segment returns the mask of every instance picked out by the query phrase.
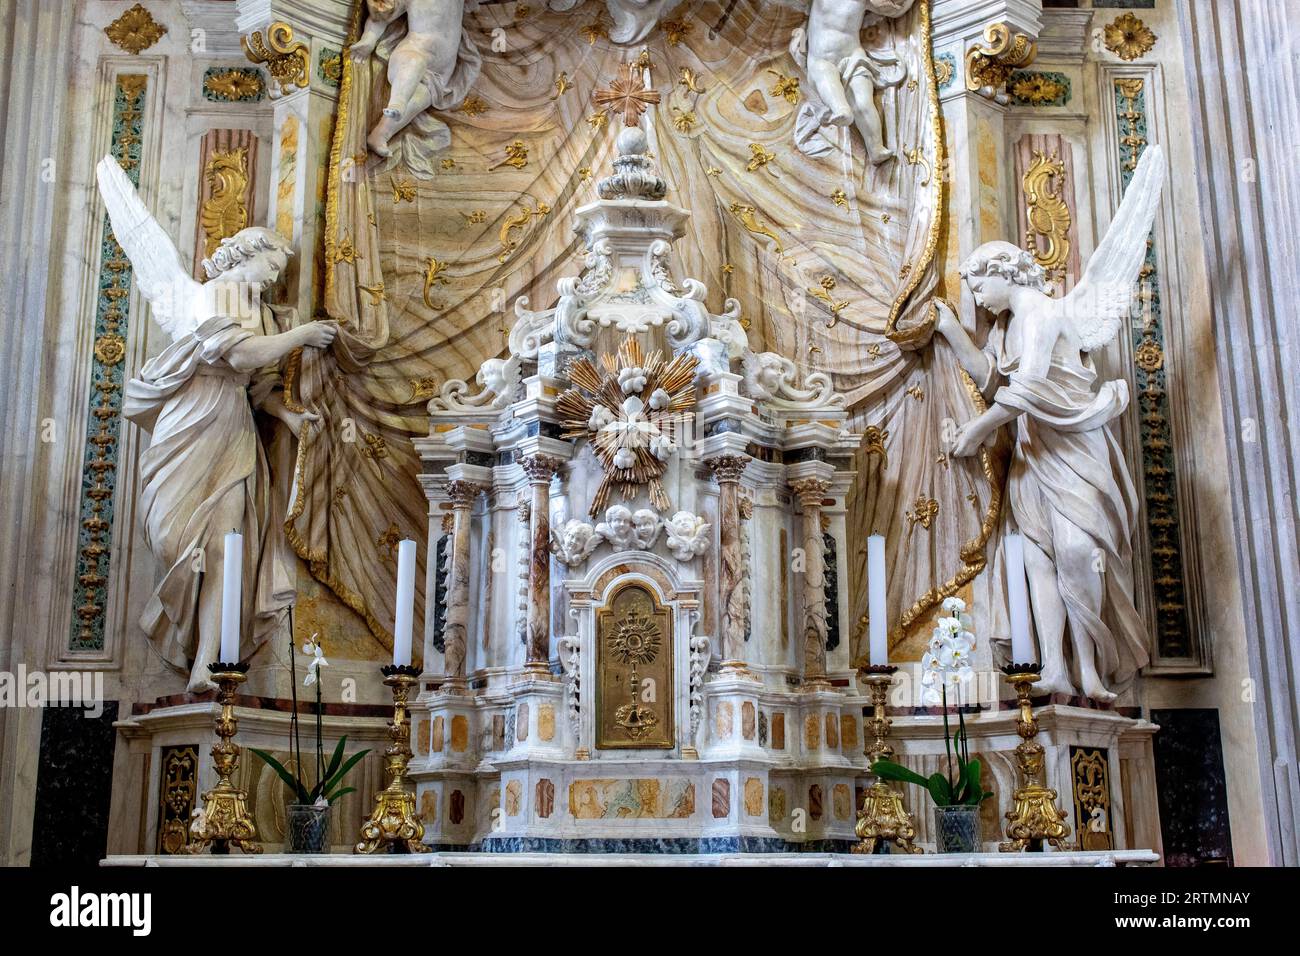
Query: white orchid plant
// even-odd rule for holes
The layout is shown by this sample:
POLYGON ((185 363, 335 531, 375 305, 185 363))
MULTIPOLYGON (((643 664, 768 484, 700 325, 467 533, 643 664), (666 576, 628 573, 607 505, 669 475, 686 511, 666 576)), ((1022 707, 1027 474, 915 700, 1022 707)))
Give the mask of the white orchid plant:
POLYGON ((943 712, 947 773, 936 772, 927 778, 894 761, 878 760, 872 764, 871 771, 882 779, 911 783, 925 788, 937 806, 976 806, 993 794, 982 789, 980 760, 969 756, 968 738, 961 707, 961 690, 975 676, 971 661, 975 644, 972 622, 964 601, 956 597, 949 597, 940 605, 944 615, 938 619, 921 663, 923 698, 928 705, 941 704, 943 712), (951 687, 957 700, 958 730, 952 733, 948 713, 948 692, 951 687))
POLYGON ((290 654, 292 709, 290 721, 290 754, 293 758, 294 770, 290 770, 267 751, 256 749, 251 751, 272 768, 293 793, 298 804, 325 807, 356 788, 340 786, 346 775, 370 750, 362 750, 343 761, 347 737, 342 736, 327 763, 324 752, 322 720, 323 704, 321 668, 329 665, 318 633, 314 633, 303 646, 302 653, 309 657, 304 686, 316 688, 315 714, 316 722, 316 784, 308 789, 302 778, 303 760, 299 733, 296 667, 296 649, 291 641, 290 654))

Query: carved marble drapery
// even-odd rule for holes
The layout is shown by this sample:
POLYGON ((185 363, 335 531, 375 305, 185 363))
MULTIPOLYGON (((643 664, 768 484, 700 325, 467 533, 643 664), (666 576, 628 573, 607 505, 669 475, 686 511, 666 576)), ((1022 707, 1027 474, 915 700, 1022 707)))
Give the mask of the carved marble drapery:
POLYGON ((476 483, 463 480, 453 480, 446 486, 453 508, 453 521, 445 632, 445 672, 448 684, 455 686, 464 683, 466 670, 467 632, 469 605, 471 509, 484 487, 476 483))
POLYGON ((551 480, 563 464, 562 459, 542 454, 537 454, 522 458, 519 462, 530 482, 530 524, 531 536, 527 607, 527 660, 525 672, 534 675, 549 675, 549 643, 551 627, 550 576, 550 528, 549 524, 550 496, 549 488, 551 480))
POLYGON ((790 487, 800 503, 802 510, 801 534, 805 565, 803 579, 804 680, 806 684, 826 684, 826 670, 827 608, 824 571, 824 543, 821 518, 822 501, 831 483, 817 478, 805 478, 791 482, 790 487))
MULTIPOLYGON (((592 196, 591 175, 607 163, 615 126, 590 98, 640 52, 587 18, 594 3, 573 14, 537 10, 522 19, 508 5, 484 5, 464 21, 483 59, 481 76, 461 108, 440 115, 456 131, 432 178, 422 179, 401 163, 367 163, 365 138, 388 94, 380 61, 361 67, 344 58, 326 213, 326 308, 343 326, 332 356, 304 359, 299 399, 326 421, 303 441, 291 537, 318 575, 355 607, 382 606, 392 586, 387 569, 357 567, 345 559, 351 545, 370 533, 368 519, 379 509, 400 528, 417 527, 424 518, 405 508, 404 485, 419 469, 408 439, 423 432, 422 404, 448 380, 464 378, 500 348, 501 313, 518 294, 549 304, 556 266, 569 254, 569 219, 592 196), (337 441, 337 423, 346 417, 386 448, 381 472, 356 459, 370 446, 337 441), (336 504, 330 475, 350 475, 348 495, 336 504), (505 50, 492 37, 499 27, 512 39, 505 50)), ((647 33, 649 79, 662 101, 642 118, 657 162, 694 219, 680 248, 680 271, 701 279, 720 303, 735 297, 748 319, 751 346, 778 350, 805 368, 827 373, 852 404, 886 406, 894 433, 918 436, 917 473, 881 484, 890 491, 854 505, 865 523, 884 527, 899 509, 892 490, 943 485, 944 531, 894 579, 904 606, 962 567, 957 546, 980 533, 980 515, 965 505, 965 495, 988 479, 975 464, 950 463, 962 481, 940 482, 937 420, 968 418, 961 382, 946 356, 932 362, 924 345, 931 315, 945 167, 931 45, 930 1, 864 29, 863 43, 904 63, 908 80, 879 93, 889 143, 900 159, 876 167, 866 161, 857 131, 843 130, 824 158, 807 157, 795 147, 799 70, 790 53, 790 36, 808 25, 808 11, 775 4, 737 4, 709 30, 692 10, 678 14, 686 26, 647 33), (899 398, 913 379, 923 380, 934 399, 925 405, 899 398)))
POLYGON ((725 670, 745 670, 741 658, 744 639, 745 615, 743 585, 743 562, 739 506, 739 482, 749 461, 746 455, 723 455, 705 460, 719 488, 718 519, 720 539, 720 563, 719 592, 722 639, 721 653, 725 670))

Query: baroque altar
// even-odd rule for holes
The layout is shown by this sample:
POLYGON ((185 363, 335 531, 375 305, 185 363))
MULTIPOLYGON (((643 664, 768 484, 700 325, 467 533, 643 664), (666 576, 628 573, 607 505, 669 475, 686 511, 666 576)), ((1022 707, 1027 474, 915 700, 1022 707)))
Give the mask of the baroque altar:
POLYGON ((412 771, 431 843, 525 849, 566 841, 682 840, 738 849, 853 838, 854 790, 866 766, 859 726, 864 701, 853 691, 846 643, 827 651, 827 629, 848 616, 848 596, 825 565, 826 538, 846 547, 845 505, 858 437, 846 427, 845 403, 824 374, 800 378, 788 358, 750 350, 740 302, 710 313, 703 283, 681 276, 672 248, 688 227, 689 212, 671 202, 639 125, 620 132, 610 174, 594 183, 597 198, 574 213, 587 258, 581 275, 559 280, 559 301, 541 312, 519 299, 507 358, 487 360, 472 387, 452 381, 430 402, 429 437, 416 440, 431 517, 428 545, 435 590, 446 594, 445 611, 426 622, 425 662, 446 661, 445 675, 429 680, 417 706, 418 741, 412 771), (553 674, 551 634, 560 666, 553 674))

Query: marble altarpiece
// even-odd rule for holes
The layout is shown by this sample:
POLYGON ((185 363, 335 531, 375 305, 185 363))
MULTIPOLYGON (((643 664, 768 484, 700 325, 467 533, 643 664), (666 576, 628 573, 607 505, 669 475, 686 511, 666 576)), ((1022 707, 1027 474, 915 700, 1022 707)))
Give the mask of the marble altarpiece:
MULTIPOLYGON (((424 673, 411 728, 418 804, 433 845, 555 849, 572 840, 660 839, 742 849, 847 848, 866 771, 864 712, 855 674, 867 656, 865 534, 886 536, 891 657, 914 667, 939 601, 956 594, 974 605, 984 671, 1007 660, 1002 536, 1014 525, 1004 496, 1013 443, 1005 432, 967 457, 951 454, 954 433, 989 405, 938 326, 946 308, 982 346, 995 323, 965 291, 959 267, 982 242, 1001 238, 1029 250, 1058 296, 1079 282, 1148 143, 1165 141, 1172 108, 1139 29, 1090 45, 1119 14, 1106 9, 1046 10, 1031 0, 740 3, 409 3, 444 33, 432 54, 411 49, 402 19, 366 3, 181 3, 152 42, 102 24, 115 124, 103 142, 152 204, 161 123, 183 122, 197 158, 181 213, 158 214, 194 275, 222 237, 264 223, 297 249, 272 299, 339 329, 329 348, 306 348, 279 366, 287 409, 309 418, 296 435, 259 419, 288 547, 298 556, 295 637, 323 630, 335 668, 355 689, 327 716, 328 732, 373 747, 384 697, 374 671, 391 649, 396 542, 420 541, 416 655, 424 673), (203 24, 212 48, 185 68, 195 101, 181 120, 148 105, 189 22, 203 24), (657 469, 655 480, 609 486, 598 434, 622 417, 648 437, 634 458, 657 469), (592 398, 650 368, 649 383, 598 414, 592 398), (653 375, 689 380, 659 421, 653 375), (414 89, 398 74, 420 57, 414 89)), ((1102 379, 1128 378, 1134 401, 1113 428, 1143 501, 1135 538, 1136 603, 1150 636, 1148 667, 1106 707, 1062 685, 1042 717, 1050 780, 1091 848, 1160 845, 1144 677, 1209 671, 1185 451, 1167 449, 1188 415, 1177 370, 1186 281, 1167 246, 1174 231, 1168 201, 1157 216, 1140 315, 1096 362, 1102 379)), ((205 735, 210 704, 184 695, 184 680, 143 652, 142 698, 120 724, 120 782, 143 792, 112 812, 144 821, 118 848, 164 847, 166 776, 205 735)), ((980 693, 975 733, 1000 805, 1013 785, 1014 712, 994 688, 980 693)), ((928 772, 942 759, 941 726, 908 689, 896 697, 895 742, 907 763, 928 772)), ((137 306, 120 329, 129 356, 96 348, 96 376, 130 378, 162 345, 137 306)), ((288 618, 252 654, 250 700, 283 698, 288 618)), ((142 643, 135 594, 110 623, 79 624, 77 653, 113 655, 113 641, 142 643)), ((271 706, 244 721, 251 745, 283 749, 282 723, 271 706)), ((116 551, 93 570, 110 581, 157 577, 140 548, 124 567, 116 551)), ((122 429, 121 501, 147 439, 122 429)), ((245 769, 268 822, 283 799, 270 779, 245 769)))

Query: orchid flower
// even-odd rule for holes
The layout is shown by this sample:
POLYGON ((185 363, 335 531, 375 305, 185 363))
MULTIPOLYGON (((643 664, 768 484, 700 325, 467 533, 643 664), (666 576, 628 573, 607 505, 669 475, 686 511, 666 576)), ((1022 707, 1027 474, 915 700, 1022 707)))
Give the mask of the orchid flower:
POLYGON ((328 661, 324 658, 323 650, 318 633, 313 633, 312 637, 303 645, 303 654, 311 655, 312 659, 308 662, 307 674, 304 680, 304 686, 312 686, 317 682, 319 667, 328 666, 328 661))

